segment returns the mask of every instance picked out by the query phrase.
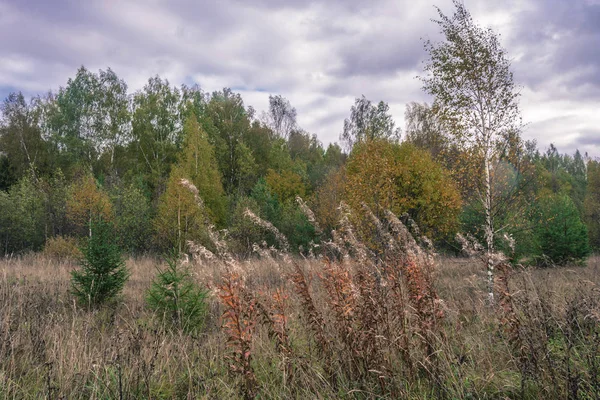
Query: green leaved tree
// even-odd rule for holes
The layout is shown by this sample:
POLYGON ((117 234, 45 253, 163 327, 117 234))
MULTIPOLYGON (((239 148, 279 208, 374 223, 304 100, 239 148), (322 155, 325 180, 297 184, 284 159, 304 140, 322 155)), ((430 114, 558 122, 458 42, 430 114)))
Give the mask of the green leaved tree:
POLYGON ((354 144, 367 140, 380 139, 397 139, 401 136, 399 128, 395 128, 395 123, 390 113, 388 104, 382 101, 374 106, 364 95, 360 98, 356 98, 355 103, 351 108, 351 113, 350 117, 344 121, 344 128, 340 138, 345 143, 348 150, 351 150, 354 144))
POLYGON ((188 182, 188 178, 178 166, 172 169, 167 185, 166 190, 160 198, 156 215, 153 222, 154 228, 154 237, 156 248, 166 251, 174 248, 182 253, 188 241, 206 244, 208 242, 207 235, 207 215, 202 199, 189 190, 183 183, 188 182))
POLYGON ((0 236, 2 243, 0 253, 8 254, 14 252, 19 252, 25 250, 39 250, 45 241, 45 219, 43 194, 34 183, 31 178, 26 175, 10 188, 9 192, 0 191, 0 236))
POLYGON ((590 242, 593 248, 596 250, 600 249, 600 162, 596 161, 589 161, 587 165, 587 189, 584 204, 585 219, 588 227, 590 242))
POLYGON ((120 244, 123 249, 130 253, 141 253, 150 249, 150 239, 152 230, 151 211, 151 206, 149 200, 139 188, 134 185, 130 185, 118 189, 115 194, 113 200, 117 233, 120 240, 120 244))
POLYGON ((541 199, 535 208, 536 218, 536 226, 535 231, 539 249, 539 255, 552 264, 563 265, 569 262, 577 262, 586 258, 590 253, 587 228, 581 219, 576 206, 569 196, 565 194, 550 194, 541 199))
POLYGON ((346 177, 344 196, 349 205, 356 210, 360 210, 364 202, 379 218, 383 218, 385 209, 399 215, 407 212, 417 223, 427 236, 437 239, 456 233, 461 203, 460 196, 447 171, 434 161, 428 153, 408 143, 397 144, 384 140, 374 140, 358 144, 350 156, 346 169, 346 177))
POLYGON ((127 85, 110 69, 95 74, 82 66, 73 79, 69 79, 66 86, 60 89, 57 95, 42 101, 45 117, 42 124, 51 144, 58 150, 62 169, 66 172, 76 164, 93 167, 94 173, 100 172, 97 163, 101 154, 106 153, 110 171, 114 166, 116 149, 129 139, 130 128, 129 99, 127 92, 127 85))
POLYGON ((473 173, 473 179, 482 176, 479 187, 479 196, 485 216, 485 224, 484 228, 487 251, 488 293, 491 302, 494 298, 494 265, 495 237, 504 227, 495 225, 494 211, 496 200, 493 191, 494 165, 499 155, 498 144, 509 131, 517 131, 521 122, 518 104, 519 93, 515 85, 510 67, 510 61, 496 34, 490 29, 484 29, 475 24, 469 12, 460 0, 452 0, 456 8, 453 16, 447 16, 438 8, 440 19, 436 21, 445 40, 439 43, 426 41, 425 47, 429 57, 425 64, 425 76, 421 78, 424 90, 434 97, 433 107, 445 129, 453 134, 465 147, 476 150, 484 174, 473 173))
POLYGON ((153 200, 164 192, 165 183, 168 178, 171 166, 176 160, 176 156, 182 140, 182 124, 179 118, 181 110, 181 92, 176 87, 172 87, 168 81, 157 76, 149 79, 143 90, 137 92, 132 99, 135 110, 132 117, 132 136, 133 140, 131 145, 137 159, 136 167, 143 176, 152 192, 153 200))

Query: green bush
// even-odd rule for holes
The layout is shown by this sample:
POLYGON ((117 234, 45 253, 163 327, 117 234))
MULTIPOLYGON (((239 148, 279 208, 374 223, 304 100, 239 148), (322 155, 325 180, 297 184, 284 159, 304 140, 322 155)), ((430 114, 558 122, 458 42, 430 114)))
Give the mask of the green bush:
POLYGON ((146 298, 148 306, 162 318, 165 322, 169 321, 177 328, 189 333, 194 333, 202 329, 207 311, 207 298, 208 292, 195 283, 187 268, 181 264, 177 252, 166 257, 167 267, 164 271, 158 268, 158 274, 153 281, 146 298))
POLYGON ((296 202, 292 200, 288 200, 282 209, 281 221, 277 221, 281 232, 288 238, 291 247, 294 251, 298 251, 303 248, 305 251, 311 247, 311 242, 318 242, 318 238, 316 234, 315 229, 306 216, 302 211, 296 202))
POLYGON ((92 234, 87 243, 81 250, 83 256, 80 261, 81 269, 72 271, 72 292, 81 304, 86 304, 90 308, 99 306, 113 300, 121 291, 128 278, 129 274, 117 243, 114 227, 111 223, 102 220, 98 220, 92 223, 92 234))
POLYGON ((590 253, 587 229, 580 217, 578 210, 570 197, 565 194, 556 194, 543 197, 535 207, 534 221, 535 225, 535 234, 538 246, 538 256, 547 263, 562 265, 571 262, 577 262, 586 258, 590 253))
POLYGON ((228 231, 229 249, 235 254, 245 257, 251 256, 253 252, 253 244, 259 244, 265 241, 269 245, 275 245, 275 239, 271 233, 266 232, 245 216, 244 215, 245 210, 249 209, 256 214, 263 218, 263 216, 260 211, 261 208, 258 201, 251 197, 244 197, 239 199, 232 214, 231 218, 230 227, 228 231))

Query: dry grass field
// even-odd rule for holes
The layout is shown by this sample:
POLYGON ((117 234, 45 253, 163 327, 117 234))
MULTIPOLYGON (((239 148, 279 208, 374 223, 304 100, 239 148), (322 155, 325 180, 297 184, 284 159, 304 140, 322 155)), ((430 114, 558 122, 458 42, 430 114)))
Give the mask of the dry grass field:
POLYGON ((456 398, 467 399, 544 398, 600 399, 600 258, 591 258, 586 266, 537 270, 507 270, 498 274, 496 305, 487 306, 483 268, 476 260, 440 258, 426 268, 408 261, 398 273, 387 270, 378 275, 366 273, 362 261, 330 262, 275 256, 244 262, 190 262, 196 281, 210 289, 208 318, 201 334, 190 335, 171 329, 145 307, 145 294, 161 260, 150 258, 128 259, 131 275, 118 304, 91 312, 76 306, 69 292, 71 263, 54 261, 38 254, 0 261, 0 398, 15 399, 85 399, 290 398, 456 398))

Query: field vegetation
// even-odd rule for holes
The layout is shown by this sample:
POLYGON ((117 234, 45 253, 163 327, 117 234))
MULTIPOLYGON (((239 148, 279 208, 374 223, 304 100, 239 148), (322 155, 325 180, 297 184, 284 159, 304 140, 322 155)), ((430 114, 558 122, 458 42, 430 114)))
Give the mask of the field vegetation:
MULTIPOLYGON (((587 265, 553 269, 502 269, 497 278, 497 305, 488 306, 482 263, 474 259, 446 257, 431 259, 432 255, 414 247, 404 256, 384 258, 375 263, 352 259, 304 259, 264 249, 260 258, 242 262, 225 259, 186 261, 197 284, 210 290, 206 298, 207 311, 201 331, 180 329, 160 311, 149 307, 145 300, 158 266, 167 263, 151 257, 131 258, 126 263, 131 276, 117 304, 90 311, 77 306, 70 292, 70 275, 75 266, 71 261, 57 261, 39 254, 3 260, 0 267, 0 397, 5 398, 216 398, 458 398, 462 399, 509 398, 553 398, 596 399, 600 394, 600 259, 593 257, 587 265)), ((395 235, 394 243, 416 246, 409 238, 395 235)), ((362 252, 359 242, 350 251, 362 252)))

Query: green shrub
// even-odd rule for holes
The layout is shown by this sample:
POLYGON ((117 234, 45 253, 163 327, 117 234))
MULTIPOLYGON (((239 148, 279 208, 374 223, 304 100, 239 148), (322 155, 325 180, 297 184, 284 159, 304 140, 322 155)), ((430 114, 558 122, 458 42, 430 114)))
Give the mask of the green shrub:
POLYGON ((208 292, 194 282, 187 268, 180 262, 178 254, 174 252, 166 258, 167 268, 162 271, 159 267, 157 275, 153 281, 146 298, 148 306, 162 318, 164 322, 170 322, 177 328, 189 333, 194 333, 202 329, 207 311, 207 298, 208 292))
POLYGON ((319 242, 314 227, 300 208, 296 202, 292 200, 288 200, 282 208, 282 213, 281 218, 278 222, 278 227, 289 240, 291 248, 295 251, 302 249, 306 250, 311 247, 311 242, 319 242))
POLYGON ((102 220, 98 220, 92 223, 92 235, 88 240, 87 245, 81 249, 83 256, 80 261, 81 269, 72 271, 72 292, 80 303, 93 307, 99 306, 115 298, 121 291, 128 278, 129 274, 117 243, 114 227, 111 223, 102 220))
POLYGON ((538 256, 547 263, 562 265, 571 262, 577 262, 586 258, 590 253, 587 229, 581 219, 578 211, 572 200, 565 194, 548 195, 541 199, 535 208, 534 220, 535 224, 535 234, 538 246, 538 256))
POLYGON ((275 238, 269 233, 265 233, 263 229, 243 215, 246 209, 247 209, 264 218, 263 214, 259 211, 261 208, 258 201, 251 197, 243 197, 238 200, 231 217, 230 227, 228 231, 229 249, 235 254, 245 257, 249 257, 253 252, 253 244, 258 244, 264 241, 269 245, 275 245, 275 238))

